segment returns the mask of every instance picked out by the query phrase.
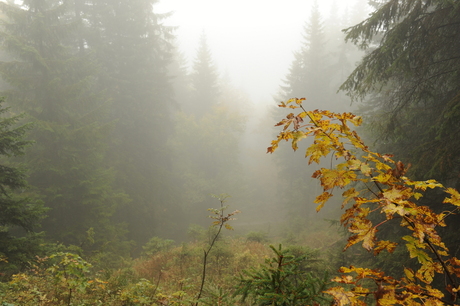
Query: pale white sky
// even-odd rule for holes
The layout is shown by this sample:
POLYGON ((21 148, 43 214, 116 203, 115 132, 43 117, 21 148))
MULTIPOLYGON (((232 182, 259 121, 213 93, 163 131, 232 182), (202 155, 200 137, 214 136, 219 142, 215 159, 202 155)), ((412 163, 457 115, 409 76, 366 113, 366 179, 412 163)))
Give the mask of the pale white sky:
MULTIPOLYGON (((191 63, 195 56, 200 36, 204 29, 215 62, 221 74, 228 73, 234 85, 246 91, 255 103, 273 103, 272 95, 278 91, 281 81, 285 76, 293 59, 293 52, 299 48, 302 39, 303 27, 309 16, 313 0, 285 0, 281 1, 267 0, 161 0, 155 7, 157 12, 174 11, 173 16, 168 19, 165 24, 179 27, 176 33, 181 51, 191 63)), ((328 17, 332 0, 317 0, 325 20, 328 17)), ((348 1, 353 5, 354 0, 337 0, 339 7, 344 7, 348 1)))

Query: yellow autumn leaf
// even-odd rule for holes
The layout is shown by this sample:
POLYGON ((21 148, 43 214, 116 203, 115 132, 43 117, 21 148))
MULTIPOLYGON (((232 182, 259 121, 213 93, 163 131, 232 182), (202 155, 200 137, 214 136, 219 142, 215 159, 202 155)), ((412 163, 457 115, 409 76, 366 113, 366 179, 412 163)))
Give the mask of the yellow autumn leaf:
POLYGON ((360 160, 356 159, 351 159, 347 161, 347 165, 350 170, 356 170, 360 169, 362 162, 360 160))
POLYGON ((368 251, 372 250, 375 244, 375 235, 377 230, 368 219, 361 219, 355 218, 354 222, 349 226, 349 231, 356 235, 350 237, 347 244, 346 248, 352 245, 362 241, 362 246, 368 251))
POLYGON ((315 203, 319 203, 319 204, 316 209, 317 212, 319 212, 327 201, 328 201, 329 198, 333 196, 333 194, 329 192, 323 192, 321 195, 317 196, 314 202, 315 203))
POLYGON ((298 148, 298 147, 297 143, 301 140, 307 137, 307 136, 304 132, 300 131, 295 131, 292 135, 293 140, 292 141, 292 147, 295 152, 298 148))
POLYGON ((353 284, 355 282, 352 276, 350 275, 340 275, 342 276, 337 276, 332 279, 331 281, 340 283, 349 284, 353 284))
POLYGON ((423 191, 424 191, 428 188, 432 189, 437 188, 442 188, 443 186, 442 184, 433 179, 424 181, 412 181, 406 178, 407 179, 404 179, 405 184, 412 186, 414 186, 415 189, 419 189, 423 191))
POLYGON ((362 125, 362 117, 360 116, 355 116, 349 120, 352 123, 356 126, 358 126, 362 125))
POLYGON ((342 197, 344 197, 343 203, 342 207, 347 204, 350 200, 358 196, 359 194, 359 192, 354 189, 356 188, 351 188, 342 193, 342 197))
POLYGON ((426 285, 426 289, 428 293, 431 297, 436 297, 434 298, 442 299, 444 296, 444 294, 438 289, 432 287, 428 285, 427 287, 426 285))
POLYGON ((356 180, 356 175, 353 171, 349 170, 342 170, 330 169, 322 168, 321 184, 325 189, 331 189, 335 187, 339 187, 342 188, 351 183, 351 182, 356 180))
POLYGON ((417 192, 416 191, 413 195, 416 200, 419 200, 422 196, 423 198, 423 194, 417 192))
POLYGON ((404 206, 400 205, 396 205, 392 203, 385 205, 382 207, 382 211, 387 215, 387 218, 393 218, 393 215, 396 214, 401 215, 399 216, 404 216, 409 213, 408 212, 404 206))
POLYGON ((351 305, 355 305, 356 299, 355 295, 351 292, 345 291, 344 287, 334 287, 324 291, 324 292, 333 296, 335 301, 335 305, 340 306, 351 304, 351 305))
POLYGON ((305 118, 307 115, 307 114, 304 110, 304 112, 302 112, 299 114, 297 115, 301 118, 305 118))
POLYGON ((369 294, 370 290, 369 289, 358 285, 359 286, 354 287, 353 289, 353 293, 359 295, 365 295, 369 294))
POLYGON ((372 170, 373 170, 369 165, 368 163, 361 163, 360 170, 362 174, 366 176, 370 176, 372 174, 372 170))
POLYGON ((404 272, 406 276, 406 278, 412 282, 416 281, 415 280, 415 274, 413 270, 409 268, 404 267, 404 272))
POLYGON ((450 203, 456 206, 460 206, 460 194, 456 189, 448 187, 445 191, 446 193, 450 194, 450 197, 445 198, 443 202, 444 203, 450 203))
POLYGON ((310 156, 309 163, 310 164, 314 162, 318 164, 319 164, 320 160, 323 156, 327 156, 330 152, 332 148, 331 144, 326 141, 319 141, 315 140, 315 142, 306 150, 306 154, 305 157, 306 157, 310 156))
POLYGON ((304 98, 299 98, 301 99, 295 98, 295 103, 299 105, 301 105, 304 100, 307 100, 304 98))
POLYGON ((393 176, 389 173, 381 173, 377 176, 373 177, 373 179, 371 180, 384 184, 388 184, 393 178, 393 176))
POLYGON ((374 250, 374 255, 376 255, 380 253, 381 251, 386 250, 390 253, 392 253, 393 252, 397 245, 398 244, 394 242, 381 240, 382 241, 378 241, 377 244, 376 248, 374 250))
POLYGON ((435 273, 435 265, 432 263, 426 263, 422 265, 422 266, 416 273, 416 277, 423 282, 427 284, 431 284, 433 280, 435 273))

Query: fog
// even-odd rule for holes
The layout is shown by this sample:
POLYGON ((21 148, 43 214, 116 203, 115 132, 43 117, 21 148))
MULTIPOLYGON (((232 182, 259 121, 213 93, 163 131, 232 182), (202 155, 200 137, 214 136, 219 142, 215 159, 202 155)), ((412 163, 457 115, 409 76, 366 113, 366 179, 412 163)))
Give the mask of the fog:
MULTIPOLYGON (((306 107, 328 109, 335 111, 351 111, 350 102, 343 93, 336 92, 361 56, 356 47, 344 44, 344 35, 340 30, 362 20, 369 14, 365 1, 288 1, 281 3, 258 1, 238 1, 230 3, 222 3, 218 1, 205 1, 193 2, 176 0, 159 3, 158 8, 162 13, 172 12, 163 24, 175 27, 176 45, 185 60, 185 70, 192 75, 204 39, 209 53, 209 57, 220 80, 221 91, 216 99, 218 104, 241 117, 245 127, 235 136, 234 143, 237 147, 238 165, 234 164, 232 170, 238 169, 237 173, 222 172, 217 175, 233 177, 240 185, 230 180, 219 182, 214 178, 214 193, 224 192, 231 195, 230 206, 243 211, 236 222, 235 232, 240 234, 252 230, 284 235, 290 232, 309 231, 320 223, 326 228, 328 224, 323 218, 337 219, 339 211, 335 208, 327 208, 319 214, 315 212, 314 197, 322 191, 317 182, 310 177, 315 167, 308 167, 302 150, 294 154, 287 143, 276 155, 266 155, 266 149, 277 132, 273 125, 288 113, 276 109, 277 102, 292 97, 306 97, 310 100, 306 107), (290 72, 295 65, 295 54, 313 48, 315 43, 321 48, 317 67, 311 67, 310 77, 312 84, 305 84, 289 92, 283 91, 290 72), (304 47, 307 39, 309 26, 317 27, 321 33, 318 42, 310 42, 310 47, 304 47), (318 25, 311 25, 314 5, 318 5, 318 25)), ((213 202, 199 198, 191 205, 187 214, 195 216, 191 223, 206 224, 202 211, 213 202)), ((202 103, 197 101, 191 106, 189 97, 183 95, 178 104, 185 113, 197 115, 196 105, 202 103)), ((221 164, 226 158, 220 155, 211 155, 216 168, 224 168, 221 164)), ((197 140, 189 142, 192 149, 199 150, 202 144, 197 140)), ((230 120, 224 129, 235 128, 230 120)), ((202 196, 211 190, 204 188, 200 190, 202 196)), ((179 154, 181 162, 188 157, 179 154)), ((189 162, 197 164, 199 158, 189 162)), ((193 190, 197 191, 200 187, 194 185, 193 190)))
POLYGON ((294 232, 309 240, 312 232, 327 228, 324 218, 334 219, 339 215, 333 204, 317 215, 313 201, 321 189, 311 177, 314 167, 308 167, 304 155, 305 145, 295 154, 288 144, 272 155, 265 152, 277 132, 273 125, 288 114, 275 106, 280 101, 295 97, 307 97, 307 108, 321 108, 336 111, 350 110, 350 102, 346 94, 336 91, 363 54, 355 47, 345 43, 341 30, 365 19, 369 11, 364 0, 347 1, 286 1, 282 3, 265 1, 208 1, 164 0, 159 2, 95 1, 75 2, 75 6, 66 6, 60 2, 4 1, 6 27, 1 57, 2 93, 15 113, 25 113, 28 122, 34 122, 34 128, 28 137, 34 143, 21 160, 29 172, 28 180, 34 194, 49 209, 42 228, 50 240, 81 246, 86 241, 89 229, 96 234, 93 250, 111 240, 115 252, 121 252, 127 242, 135 244, 137 252, 146 241, 155 236, 182 241, 187 239, 188 229, 196 224, 205 228, 210 224, 207 209, 221 204, 209 194, 229 194, 229 210, 240 209, 234 235, 255 231, 286 239, 294 232))
MULTIPOLYGON (((288 69, 294 58, 292 53, 299 49, 301 45, 304 26, 311 12, 313 1, 286 0, 282 3, 273 1, 253 0, 239 0, 230 2, 206 0, 193 1, 181 0, 159 1, 156 7, 160 12, 173 14, 164 21, 166 25, 177 27, 175 32, 179 49, 190 63, 195 57, 200 35, 204 32, 208 38, 208 42, 215 61, 221 73, 229 76, 235 86, 242 89, 249 94, 253 103, 269 104, 273 101, 271 97, 277 92, 282 78, 288 73, 288 69)), ((362 8, 362 1, 349 0, 345 1, 329 0, 317 1, 323 18, 323 22, 330 23, 331 8, 333 4, 338 11, 337 17, 344 18, 343 14, 347 11, 357 10, 357 6, 361 5, 362 12, 354 12, 360 16, 367 11, 366 2, 362 8)), ((359 21, 356 15, 353 21, 349 19, 349 25, 359 21)))

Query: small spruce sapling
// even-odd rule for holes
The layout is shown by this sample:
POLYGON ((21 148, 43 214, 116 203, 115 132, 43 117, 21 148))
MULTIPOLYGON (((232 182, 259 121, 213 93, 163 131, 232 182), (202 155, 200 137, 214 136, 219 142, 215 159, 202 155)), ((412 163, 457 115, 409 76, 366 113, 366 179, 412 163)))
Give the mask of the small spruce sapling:
POLYGON ((330 304, 331 300, 327 295, 322 292, 327 289, 328 283, 328 275, 326 274, 321 278, 316 277, 311 273, 301 268, 308 259, 306 254, 296 256, 288 249, 282 249, 281 245, 277 248, 271 245, 270 247, 276 255, 265 260, 265 265, 261 265, 261 267, 243 271, 243 273, 240 277, 239 284, 233 296, 240 296, 243 303, 249 298, 252 298, 254 302, 258 305, 289 306, 287 305, 318 305, 323 303, 330 304))

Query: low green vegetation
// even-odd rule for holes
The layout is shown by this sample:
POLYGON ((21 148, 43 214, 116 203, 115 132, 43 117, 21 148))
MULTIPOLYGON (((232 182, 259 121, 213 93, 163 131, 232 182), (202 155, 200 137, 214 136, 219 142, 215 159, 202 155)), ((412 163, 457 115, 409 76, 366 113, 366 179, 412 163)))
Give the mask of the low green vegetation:
POLYGON ((169 240, 154 238, 146 245, 150 251, 154 244, 168 247, 153 248, 155 252, 125 263, 117 268, 100 270, 96 263, 92 264, 78 255, 68 252, 60 252, 44 258, 37 257, 29 271, 14 275, 11 280, 0 284, 0 305, 19 305, 23 306, 54 305, 187 305, 195 304, 206 305, 296 305, 302 301, 328 301, 321 292, 329 282, 324 276, 327 269, 324 261, 320 259, 320 253, 308 248, 272 246, 242 238, 221 237, 209 254, 206 281, 202 295, 198 301, 196 297, 200 289, 202 273, 203 250, 209 244, 205 241, 190 242, 172 246, 169 240), (276 279, 272 286, 272 278, 276 279))

